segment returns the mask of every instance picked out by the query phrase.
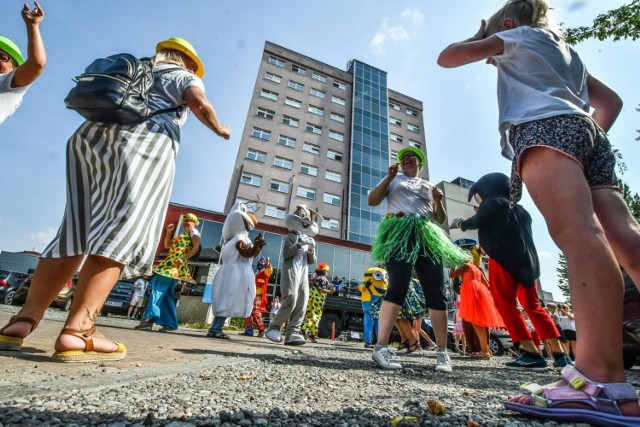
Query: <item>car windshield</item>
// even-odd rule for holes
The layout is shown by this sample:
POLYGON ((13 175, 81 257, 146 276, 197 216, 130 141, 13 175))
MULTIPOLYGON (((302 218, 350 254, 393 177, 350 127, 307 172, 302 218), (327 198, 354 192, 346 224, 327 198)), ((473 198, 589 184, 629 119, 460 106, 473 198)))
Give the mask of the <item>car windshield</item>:
POLYGON ((0 280, 4 280, 9 277, 10 273, 9 271, 4 270, 0 270, 0 280))

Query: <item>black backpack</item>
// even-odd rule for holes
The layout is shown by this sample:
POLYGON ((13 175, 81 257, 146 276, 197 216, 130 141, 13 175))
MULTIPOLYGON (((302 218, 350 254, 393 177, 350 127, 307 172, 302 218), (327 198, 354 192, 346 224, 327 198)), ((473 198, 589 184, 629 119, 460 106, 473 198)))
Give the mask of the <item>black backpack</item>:
MULTIPOLYGON (((132 55, 124 53, 96 59, 85 69, 84 73, 74 79, 76 85, 70 91, 64 101, 67 108, 77 111, 81 115, 88 121, 122 124, 133 124, 140 123, 157 114, 181 110, 183 106, 158 110, 152 113, 149 111, 148 98, 148 92, 153 85, 152 63, 150 58, 137 58, 132 55)), ((160 71, 163 73, 181 68, 172 68, 160 71)))

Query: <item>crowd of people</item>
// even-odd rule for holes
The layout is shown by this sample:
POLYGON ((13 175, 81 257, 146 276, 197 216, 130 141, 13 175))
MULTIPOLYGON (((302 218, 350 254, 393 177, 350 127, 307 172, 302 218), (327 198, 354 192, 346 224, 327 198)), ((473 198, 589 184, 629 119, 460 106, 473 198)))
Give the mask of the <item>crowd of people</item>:
MULTIPOLYGON (((449 228, 477 229, 481 246, 489 258, 488 279, 472 255, 455 245, 439 226, 447 220, 442 191, 419 175, 427 161, 422 150, 410 146, 397 152, 397 162, 367 196, 370 207, 386 202, 388 213, 379 226, 370 257, 384 266, 389 284, 375 298, 371 288, 362 291, 365 313, 365 341, 377 366, 386 369, 402 369, 388 340, 395 325, 400 331, 403 351, 419 352, 422 317, 428 313, 435 334, 436 371, 446 373, 453 369, 447 349, 447 307, 444 268, 458 281, 460 298, 455 329, 461 352, 481 360, 492 356, 487 344, 487 327, 505 327, 520 347, 520 356, 506 368, 540 370, 548 368, 540 345, 562 371, 562 381, 545 386, 526 384, 524 393, 510 397, 504 406, 514 411, 559 420, 579 420, 601 424, 640 425, 640 408, 636 391, 626 381, 620 348, 622 316, 622 267, 639 284, 640 228, 622 199, 615 171, 615 156, 606 135, 623 106, 616 92, 592 75, 549 18, 547 0, 509 0, 471 36, 444 48, 436 62, 447 69, 483 60, 497 68, 499 120, 503 155, 512 161, 511 177, 493 173, 481 178, 468 195, 479 205, 475 217, 454 220, 449 228), (531 217, 518 203, 524 183, 545 220, 550 234, 567 259, 572 310, 566 305, 542 307, 534 289, 540 270, 531 233, 531 217)), ((167 226, 163 242, 170 255, 153 269, 153 264, 173 183, 177 142, 188 111, 220 137, 230 139, 230 127, 221 124, 203 89, 204 66, 194 47, 184 39, 173 37, 156 43, 153 61, 154 80, 147 101, 152 114, 141 123, 126 124, 86 121, 69 138, 67 149, 67 204, 58 233, 41 255, 25 305, 0 331, 0 350, 20 350, 60 288, 80 270, 75 298, 63 327, 55 341, 52 359, 59 362, 100 362, 124 359, 127 347, 104 337, 95 329, 96 317, 117 279, 142 276, 128 314, 134 318, 140 310, 144 287, 151 290, 139 329, 151 329, 156 323, 165 331, 178 328, 175 293, 179 283, 193 281, 186 263, 199 249, 198 218, 190 213, 183 218, 184 233, 174 237, 175 224, 167 226), (151 284, 143 277, 154 272, 151 284)), ((318 319, 326 296, 340 287, 328 281, 328 265, 318 262, 314 240, 320 215, 302 204, 287 216, 280 289, 282 302, 272 302, 269 328, 263 325, 268 258, 254 275, 251 265, 266 243, 261 234, 252 241, 247 235, 258 223, 239 201, 229 214, 223 228, 222 267, 215 276, 212 296, 214 319, 207 336, 216 339, 230 339, 222 330, 227 317, 245 318, 244 335, 253 335, 253 323, 271 341, 294 346, 317 340, 318 319), (308 265, 317 265, 310 284, 308 265)), ((38 1, 32 11, 26 4, 21 13, 27 29, 27 60, 13 41, 0 36, 0 124, 15 112, 30 85, 43 73, 47 60, 39 29, 45 15, 38 1)))

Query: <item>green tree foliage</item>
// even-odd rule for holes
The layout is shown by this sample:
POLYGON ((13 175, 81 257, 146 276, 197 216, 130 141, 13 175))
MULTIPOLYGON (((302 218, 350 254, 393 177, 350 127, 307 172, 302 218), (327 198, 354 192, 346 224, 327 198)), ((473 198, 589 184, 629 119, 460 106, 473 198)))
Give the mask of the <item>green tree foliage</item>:
POLYGON ((567 29, 565 33, 565 37, 568 43, 575 44, 588 39, 597 39, 601 41, 610 38, 616 41, 629 38, 634 41, 640 38, 640 0, 632 0, 631 3, 609 11, 597 17, 590 28, 585 26, 567 29))
POLYGON ((632 194, 630 189, 628 185, 620 180, 619 181, 619 185, 622 190, 622 196, 630 210, 635 219, 640 223, 640 196, 638 193, 632 194))

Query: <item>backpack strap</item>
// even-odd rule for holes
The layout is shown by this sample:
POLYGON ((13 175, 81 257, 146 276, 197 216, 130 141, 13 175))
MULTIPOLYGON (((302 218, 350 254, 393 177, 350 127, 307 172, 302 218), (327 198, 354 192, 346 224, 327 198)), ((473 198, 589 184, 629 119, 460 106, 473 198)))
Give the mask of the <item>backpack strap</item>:
MULTIPOLYGON (((173 67, 162 70, 157 71, 153 71, 153 63, 152 58, 146 57, 140 59, 140 61, 144 62, 150 67, 151 73, 155 82, 155 77, 164 74, 168 72, 175 71, 184 70, 180 67, 173 67)), ((183 105, 174 107, 157 110, 150 114, 147 118, 148 119, 156 115, 181 111, 187 108, 183 105)))

